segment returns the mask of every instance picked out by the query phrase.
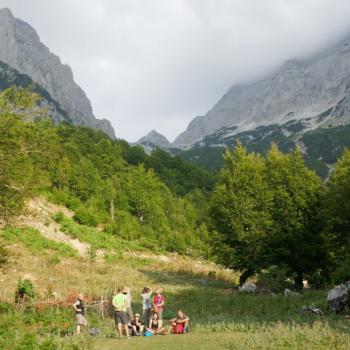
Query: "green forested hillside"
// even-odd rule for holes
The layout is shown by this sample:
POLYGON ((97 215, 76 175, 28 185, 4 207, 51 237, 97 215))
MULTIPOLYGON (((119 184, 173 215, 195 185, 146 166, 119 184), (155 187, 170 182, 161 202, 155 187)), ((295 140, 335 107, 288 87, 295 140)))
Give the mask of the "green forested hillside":
POLYGON ((8 217, 19 212, 24 200, 35 192, 43 193, 52 200, 75 210, 75 220, 80 223, 92 226, 99 226, 109 234, 130 240, 140 240, 155 248, 191 253, 198 253, 206 251, 207 230, 205 223, 201 220, 202 210, 197 207, 197 203, 190 199, 192 195, 205 201, 206 193, 213 184, 212 176, 206 172, 186 163, 179 158, 173 158, 161 151, 149 157, 140 149, 131 147, 124 142, 114 141, 101 132, 91 129, 64 124, 54 127, 44 116, 45 112, 34 106, 39 97, 27 91, 12 88, 1 94, 0 149, 2 167, 0 175, 1 196, 0 201, 2 217, 8 217), (36 122, 25 122, 25 119, 35 118, 36 122), (36 116, 43 114, 40 119, 36 116))
MULTIPOLYGON (((38 103, 39 96, 27 90, 12 88, 0 93, 0 262, 2 281, 7 287, 0 292, 0 348, 9 349, 105 349, 116 346, 111 319, 92 308, 122 285, 131 285, 134 311, 140 311, 139 294, 144 285, 161 286, 166 290, 165 320, 173 317, 179 307, 184 308, 191 318, 191 335, 155 337, 145 346, 147 340, 139 338, 129 344, 119 341, 124 348, 142 349, 154 346, 171 349, 182 345, 184 349, 202 349, 203 333, 209 349, 244 348, 282 348, 347 349, 350 342, 345 320, 327 310, 325 289, 350 279, 349 229, 350 215, 350 151, 346 150, 337 161, 330 179, 325 182, 307 166, 300 149, 284 153, 274 143, 263 155, 252 152, 239 143, 225 152, 222 170, 215 176, 163 151, 157 151, 148 157, 140 147, 132 147, 123 141, 113 141, 97 130, 63 124, 54 126, 38 103), (74 332, 71 304, 78 290, 83 290, 90 300, 88 321, 102 331, 98 338, 66 337, 74 332), (238 291, 238 275, 241 286, 249 277, 259 287, 255 296, 238 291), (311 289, 297 295, 283 296, 284 288, 302 289, 306 278, 311 289), (323 316, 301 312, 303 305, 315 305, 324 311, 323 316), (13 305, 14 295, 18 301, 19 290, 24 293, 18 308, 13 305), (34 205, 30 214, 26 213, 25 201, 34 205)), ((318 145, 318 138, 314 136, 310 141, 318 145)))
POLYGON ((315 170, 319 176, 325 179, 329 176, 330 169, 342 154, 345 147, 350 147, 350 125, 342 125, 308 131, 299 136, 299 132, 304 128, 300 122, 294 121, 281 126, 277 125, 265 126, 260 127, 255 130, 240 133, 234 136, 223 139, 214 136, 208 137, 204 140, 204 145, 200 145, 186 151, 177 151, 178 156, 204 169, 215 171, 219 170, 223 164, 223 156, 227 147, 232 148, 238 140, 250 151, 266 154, 273 142, 284 152, 291 152, 298 144, 303 146, 304 158, 309 167, 315 170))
MULTIPOLYGON (((348 274, 343 258, 349 242, 346 234, 347 211, 341 210, 348 207, 347 184, 349 171, 348 162, 349 152, 345 152, 343 156, 336 164, 334 173, 327 184, 322 183, 316 173, 308 169, 299 149, 285 154, 274 145, 269 150, 266 143, 266 155, 259 156, 239 144, 225 153, 224 167, 217 178, 213 175, 163 151, 155 151, 149 156, 139 147, 132 147, 123 141, 113 141, 100 131, 63 124, 54 127, 46 117, 46 112, 38 106, 38 95, 27 90, 11 88, 0 94, 0 159, 1 163, 0 182, 0 219, 7 220, 21 212, 25 200, 38 193, 73 210, 75 223, 98 228, 91 231, 91 235, 102 231, 104 235, 130 241, 136 241, 148 249, 174 251, 186 254, 210 256, 228 267, 242 271, 241 282, 251 275, 257 274, 266 269, 277 266, 300 287, 302 279, 306 277, 319 283, 328 282, 337 275, 348 274)), ((323 149, 316 132, 308 134, 308 143, 323 149)), ((335 161, 335 157, 330 154, 327 159, 335 161)), ((72 228, 71 223, 64 223, 72 228)))

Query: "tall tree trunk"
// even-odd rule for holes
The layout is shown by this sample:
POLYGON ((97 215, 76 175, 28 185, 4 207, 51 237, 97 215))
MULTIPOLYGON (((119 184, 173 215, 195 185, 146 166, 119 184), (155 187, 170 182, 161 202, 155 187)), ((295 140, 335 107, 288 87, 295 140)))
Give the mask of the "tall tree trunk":
POLYGON ((110 206, 111 221, 114 221, 115 217, 115 212, 114 203, 114 199, 111 199, 110 206))
POLYGON ((295 289, 300 290, 304 289, 303 288, 303 272, 299 271, 298 270, 297 275, 295 279, 295 282, 294 283, 295 289))
POLYGON ((245 282, 246 282, 248 278, 252 276, 254 274, 254 270, 252 269, 246 269, 241 275, 239 279, 239 283, 241 287, 245 282))

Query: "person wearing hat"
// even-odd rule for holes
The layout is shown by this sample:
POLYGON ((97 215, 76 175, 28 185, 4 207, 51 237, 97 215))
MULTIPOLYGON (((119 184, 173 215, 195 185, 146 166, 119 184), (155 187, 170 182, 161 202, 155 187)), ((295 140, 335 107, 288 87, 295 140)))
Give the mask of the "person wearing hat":
POLYGON ((134 318, 131 323, 132 332, 132 336, 141 336, 141 332, 142 334, 144 330, 144 324, 140 319, 140 314, 136 313, 134 316, 134 318))
POLYGON ((123 328, 128 339, 129 337, 128 325, 127 306, 127 298, 128 290, 125 286, 124 288, 118 288, 118 294, 117 294, 113 297, 112 304, 115 310, 115 318, 116 330, 116 334, 119 333, 119 337, 122 338, 123 336, 123 328))

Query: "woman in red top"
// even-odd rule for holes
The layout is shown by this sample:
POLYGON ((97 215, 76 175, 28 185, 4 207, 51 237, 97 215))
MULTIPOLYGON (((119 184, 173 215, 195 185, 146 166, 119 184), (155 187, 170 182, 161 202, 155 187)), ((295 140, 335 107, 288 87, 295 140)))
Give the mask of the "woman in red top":
POLYGON ((163 324, 163 313, 165 301, 165 299, 163 295, 162 296, 163 290, 162 288, 158 288, 156 291, 156 295, 154 297, 153 302, 153 306, 154 310, 158 315, 159 323, 161 328, 163 324))

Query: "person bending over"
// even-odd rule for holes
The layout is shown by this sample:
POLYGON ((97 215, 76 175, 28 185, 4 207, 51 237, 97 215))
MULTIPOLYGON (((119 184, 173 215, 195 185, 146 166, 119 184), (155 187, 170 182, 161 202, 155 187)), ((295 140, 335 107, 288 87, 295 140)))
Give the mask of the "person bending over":
POLYGON ((190 321, 189 317, 187 317, 183 311, 183 310, 180 309, 177 313, 177 314, 176 318, 170 320, 169 322, 171 326, 170 328, 170 332, 174 334, 184 334, 189 332, 189 321, 190 321))

